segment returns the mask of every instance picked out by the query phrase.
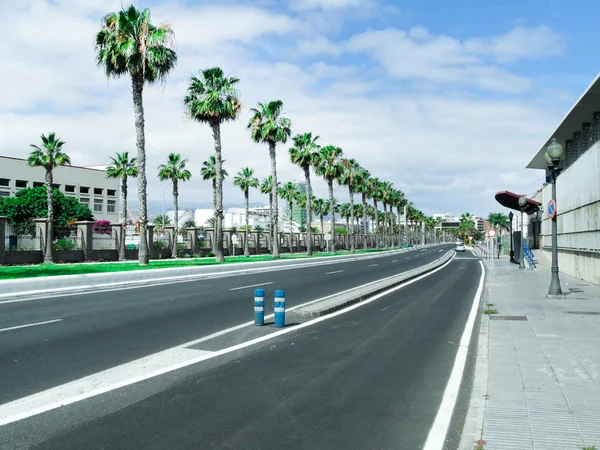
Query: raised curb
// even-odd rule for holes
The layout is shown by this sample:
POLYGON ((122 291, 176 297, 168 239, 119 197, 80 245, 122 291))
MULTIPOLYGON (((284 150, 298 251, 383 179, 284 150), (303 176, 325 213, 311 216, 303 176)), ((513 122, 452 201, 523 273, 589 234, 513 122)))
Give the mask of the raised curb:
POLYGON ((310 260, 291 260, 232 263, 227 265, 219 265, 140 270, 120 272, 108 272, 92 274, 52 276, 33 278, 25 278, 0 281, 0 300, 17 300, 25 298, 45 297, 49 295, 74 294, 128 288, 142 287, 161 284, 219 278, 271 271, 290 270, 295 268, 327 265, 386 257, 391 255, 443 244, 434 244, 379 252, 371 254, 352 255, 336 257, 317 257, 310 260))
POLYGON ((378 294, 392 287, 431 271, 441 266, 450 260, 454 256, 455 252, 451 249, 438 260, 415 269, 361 286, 340 294, 336 294, 312 304, 307 305, 290 312, 290 315, 295 315, 302 318, 319 317, 332 313, 365 300, 378 294))

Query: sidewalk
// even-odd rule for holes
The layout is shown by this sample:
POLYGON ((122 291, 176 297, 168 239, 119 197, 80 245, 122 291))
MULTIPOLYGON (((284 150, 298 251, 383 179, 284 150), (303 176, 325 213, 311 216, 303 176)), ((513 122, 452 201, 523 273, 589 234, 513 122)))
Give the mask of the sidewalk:
POLYGON ((460 446, 461 450, 483 449, 488 450, 579 450, 595 446, 600 450, 600 287, 560 273, 561 286, 566 295, 566 299, 552 300, 545 298, 550 282, 550 264, 539 251, 535 252, 537 270, 519 270, 517 265, 509 263, 508 257, 485 261, 487 275, 483 309, 491 302, 498 314, 482 317, 472 397, 460 446))

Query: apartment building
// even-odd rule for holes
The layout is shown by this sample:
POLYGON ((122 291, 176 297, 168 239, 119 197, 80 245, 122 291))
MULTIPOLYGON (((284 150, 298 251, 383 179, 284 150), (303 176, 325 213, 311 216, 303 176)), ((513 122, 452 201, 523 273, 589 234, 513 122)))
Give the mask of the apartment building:
MULTIPOLYGON (((83 167, 79 166, 58 166, 53 171, 53 185, 67 196, 77 198, 80 203, 89 207, 92 211, 96 220, 108 220, 114 223, 119 222, 119 211, 120 179, 107 179, 105 175, 106 166, 83 167)), ((44 186, 45 170, 40 167, 30 167, 25 159, 12 157, 0 156, 0 196, 14 196, 20 189, 40 186, 44 186)))

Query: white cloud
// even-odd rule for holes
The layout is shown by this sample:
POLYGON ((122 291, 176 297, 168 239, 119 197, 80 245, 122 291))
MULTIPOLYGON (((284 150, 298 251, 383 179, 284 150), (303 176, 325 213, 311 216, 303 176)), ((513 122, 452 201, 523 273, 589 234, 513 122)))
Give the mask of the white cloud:
MULTIPOLYGON (((308 26, 303 12, 294 17, 255 6, 186 7, 182 4, 152 9, 156 21, 168 20, 175 29, 179 55, 178 65, 164 86, 148 87, 144 93, 146 121, 150 207, 159 212, 164 184, 155 179, 155 169, 172 150, 189 159, 194 178, 180 188, 182 206, 211 205, 211 186, 198 175, 202 163, 214 150, 209 127, 185 119, 182 101, 189 74, 217 64, 239 79, 244 111, 238 121, 223 125, 223 151, 230 177, 225 188, 225 204, 242 204, 243 194, 229 181, 242 166, 254 167, 259 178, 270 173, 267 147, 251 142, 247 128, 248 110, 258 102, 280 98, 296 132, 311 131, 320 136, 323 144, 336 144, 383 180, 387 179, 406 192, 415 205, 430 213, 441 211, 458 212, 467 209, 483 214, 498 208, 491 193, 505 189, 531 192, 542 177, 522 169, 560 115, 533 102, 500 97, 492 100, 459 91, 398 88, 376 73, 368 62, 359 61, 366 51, 398 78, 408 78, 433 85, 452 83, 460 89, 462 76, 486 90, 511 92, 511 84, 521 90, 530 88, 530 81, 485 61, 481 50, 467 50, 465 43, 451 37, 433 36, 423 28, 364 32, 350 39, 348 43, 331 41, 308 26), (295 62, 296 40, 328 50, 306 64, 295 62), (265 56, 259 44, 266 40, 283 50, 265 56), (351 61, 344 58, 346 49, 353 52, 351 61)), ((93 37, 103 13, 119 7, 120 3, 101 9, 84 0, 29 0, 11 3, 5 17, 7 34, 16 38, 0 42, 4 65, 0 80, 4 89, 0 112, 0 154, 25 157, 42 132, 55 131, 63 139, 75 165, 103 164, 115 151, 135 151, 135 134, 129 81, 125 79, 107 81, 94 61, 93 37), (46 34, 47 23, 72 24, 69 40, 60 33, 46 34)), ((302 179, 302 173, 288 161, 287 145, 278 148, 278 167, 281 180, 302 179)), ((315 195, 326 196, 326 183, 315 177, 315 195)), ((346 202, 347 190, 336 187, 336 195, 346 202)), ((254 191, 250 201, 267 201, 254 191)))
POLYGON ((481 55, 487 57, 504 64, 530 59, 534 60, 563 54, 565 45, 565 41, 563 36, 555 32, 545 25, 540 25, 536 27, 528 27, 521 25, 514 28, 507 34, 486 38, 480 38, 470 39, 465 42, 465 48, 468 52, 481 55))
POLYGON ((302 55, 326 55, 336 57, 340 55, 342 50, 340 46, 331 42, 330 40, 323 36, 321 36, 314 39, 309 39, 299 40, 297 44, 297 50, 302 55))
POLYGON ((471 51, 466 44, 452 37, 431 35, 424 27, 415 27, 408 31, 392 29, 369 31, 353 36, 346 44, 345 49, 352 53, 366 53, 381 64, 392 76, 403 79, 422 80, 434 83, 447 83, 463 85, 471 85, 483 89, 504 92, 522 92, 529 89, 530 83, 528 79, 510 73, 500 67, 488 65, 480 56, 481 51, 471 51))

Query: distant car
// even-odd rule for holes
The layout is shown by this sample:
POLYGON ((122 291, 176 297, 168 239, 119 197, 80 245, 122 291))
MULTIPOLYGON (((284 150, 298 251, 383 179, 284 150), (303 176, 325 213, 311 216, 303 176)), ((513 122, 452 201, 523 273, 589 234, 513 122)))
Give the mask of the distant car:
POLYGON ((465 252, 465 247, 464 243, 457 243, 455 250, 457 252, 465 252))

